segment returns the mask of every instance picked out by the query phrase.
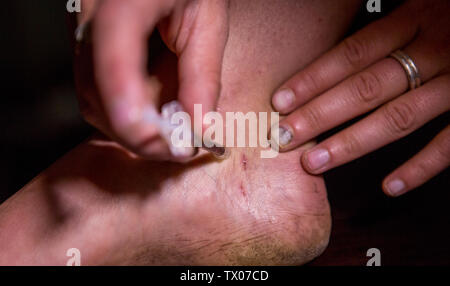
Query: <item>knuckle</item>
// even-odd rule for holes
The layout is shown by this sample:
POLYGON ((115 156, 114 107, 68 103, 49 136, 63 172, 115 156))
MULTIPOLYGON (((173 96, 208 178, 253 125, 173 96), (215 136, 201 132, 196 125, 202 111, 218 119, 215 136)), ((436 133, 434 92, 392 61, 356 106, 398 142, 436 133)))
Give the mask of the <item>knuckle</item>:
POLYGON ((410 174, 415 180, 422 181, 426 181, 426 180, 430 171, 430 167, 428 162, 423 161, 421 162, 420 162, 410 168, 412 173, 410 174))
POLYGON ((415 112, 413 107, 409 103, 403 102, 397 102, 399 103, 388 104, 384 110, 384 116, 389 130, 394 134, 402 134, 410 130, 413 126, 415 122, 416 118, 415 112))
POLYGON ((318 130, 320 127, 322 122, 323 122, 321 113, 318 109, 310 107, 306 107, 308 108, 305 108, 303 113, 303 117, 306 122, 311 130, 318 130))
POLYGON ((98 4, 98 9, 96 13, 96 17, 94 19, 96 23, 101 23, 104 21, 108 21, 112 20, 115 15, 122 9, 121 2, 123 1, 111 0, 103 0, 105 1, 100 1, 98 4))
POLYGON ((363 66, 367 57, 368 50, 367 46, 368 45, 364 43, 359 39, 355 37, 349 37, 343 41, 343 54, 347 62, 347 63, 356 68, 359 68, 363 66))
POLYGON ((352 84, 353 94, 356 99, 358 103, 362 103, 367 104, 371 106, 376 105, 380 98, 382 93, 382 89, 381 84, 379 79, 376 75, 371 72, 363 72, 355 77, 352 84))
MULTIPOLYGON (((319 83, 318 76, 314 74, 310 71, 304 71, 303 74, 301 82, 302 84, 310 94, 314 94, 320 91, 319 87, 319 83)), ((303 92, 299 92, 300 94, 303 92)))
POLYGON ((443 132, 442 137, 437 140, 437 148, 436 148, 438 160, 445 163, 448 166, 450 163, 450 128, 446 128, 449 129, 443 132))
POLYGON ((360 140, 352 133, 348 133, 343 136, 342 141, 342 149, 347 156, 355 156, 355 155, 360 153, 362 149, 362 145, 360 140))

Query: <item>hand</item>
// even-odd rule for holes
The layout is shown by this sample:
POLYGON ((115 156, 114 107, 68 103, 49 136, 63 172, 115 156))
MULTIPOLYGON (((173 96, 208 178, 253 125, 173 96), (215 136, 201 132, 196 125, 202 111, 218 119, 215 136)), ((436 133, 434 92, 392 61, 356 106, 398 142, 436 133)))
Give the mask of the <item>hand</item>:
MULTIPOLYGON (((372 113, 356 123, 326 140, 303 154, 301 160, 304 168, 310 173, 318 174, 353 160, 407 135, 438 116, 448 111, 450 106, 450 19, 447 14, 450 9, 450 2, 445 0, 434 1, 414 0, 407 2, 390 15, 369 25, 348 38, 287 81, 272 98, 273 107, 282 114, 289 114, 280 124, 280 143, 282 151, 290 150, 320 134, 351 119, 375 109, 372 113), (419 71, 423 86, 410 91, 405 71, 400 63, 388 55, 399 48, 412 58, 419 71)), ((439 134, 419 153, 389 175, 383 182, 383 190, 387 195, 398 196, 422 184, 449 166, 450 160, 450 127, 447 127, 439 134)))
POLYGON ((157 159, 170 159, 170 153, 166 143, 160 138, 157 127, 143 120, 143 112, 149 108, 156 108, 160 90, 160 83, 145 73, 147 54, 147 39, 157 25, 165 44, 178 56, 178 74, 179 82, 178 99, 193 119, 194 104, 202 104, 203 113, 214 110, 220 90, 221 65, 228 32, 227 1, 217 0, 164 0, 156 1, 134 0, 113 0, 95 1, 87 0, 82 3, 82 13, 79 18, 80 23, 85 23, 92 18, 92 64, 88 52, 81 52, 76 59, 76 73, 80 108, 85 119, 104 133, 139 155, 157 159), (89 65, 93 65, 94 76, 90 80, 86 71, 89 65))

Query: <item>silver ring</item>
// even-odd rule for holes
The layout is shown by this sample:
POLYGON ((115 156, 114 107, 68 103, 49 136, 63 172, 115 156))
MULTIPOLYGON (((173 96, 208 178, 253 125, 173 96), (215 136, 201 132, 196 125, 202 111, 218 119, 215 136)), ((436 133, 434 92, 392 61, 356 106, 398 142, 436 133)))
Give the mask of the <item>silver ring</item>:
POLYGON ((406 54, 402 51, 398 50, 390 54, 390 58, 391 57, 398 61, 402 66, 406 73, 409 84, 410 91, 421 86, 421 80, 419 72, 417 67, 412 59, 406 54))

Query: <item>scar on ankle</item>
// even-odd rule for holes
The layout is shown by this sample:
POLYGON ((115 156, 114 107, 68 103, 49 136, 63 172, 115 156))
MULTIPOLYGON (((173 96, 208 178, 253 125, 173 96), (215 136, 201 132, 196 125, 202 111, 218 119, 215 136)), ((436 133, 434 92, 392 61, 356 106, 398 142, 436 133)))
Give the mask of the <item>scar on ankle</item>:
POLYGON ((241 181, 240 185, 239 189, 240 188, 241 195, 244 197, 246 197, 246 192, 242 181, 241 181))
POLYGON ((248 164, 247 158, 244 153, 243 155, 242 153, 241 162, 244 172, 247 168, 247 162, 248 164))

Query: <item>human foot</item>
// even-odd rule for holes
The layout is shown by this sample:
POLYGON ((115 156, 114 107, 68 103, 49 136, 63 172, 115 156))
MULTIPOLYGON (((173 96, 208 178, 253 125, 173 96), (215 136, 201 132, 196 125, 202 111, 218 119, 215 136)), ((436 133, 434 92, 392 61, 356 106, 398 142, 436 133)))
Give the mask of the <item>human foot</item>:
MULTIPOLYGON (((64 264, 66 250, 75 247, 80 249, 85 264, 299 264, 310 260, 321 253, 327 244, 330 228, 330 216, 323 179, 306 175, 300 168, 295 156, 282 156, 266 161, 259 158, 259 152, 251 149, 233 149, 232 156, 224 161, 218 161, 206 154, 186 165, 174 163, 154 163, 143 160, 129 153, 114 143, 98 139, 92 139, 76 148, 27 186, 3 206, 1 210, 11 209, 18 220, 24 218, 15 234, 19 239, 12 240, 2 236, 2 247, 6 247, 20 264, 48 263, 64 264), (34 245, 33 255, 21 252, 17 248, 24 245, 34 245), (23 207, 29 204, 36 204, 36 208, 23 207)), ((11 226, 8 222, 0 224, 0 228, 8 230, 11 226)), ((10 258, 0 255, 2 265, 10 258)))
MULTIPOLYGON (((261 159, 256 148, 234 148, 230 159, 218 162, 202 156, 187 165, 172 163, 155 163, 140 159, 113 143, 96 139, 82 144, 39 176, 0 207, 0 264, 65 264, 67 248, 78 248, 82 253, 82 264, 297 264, 306 262, 319 254, 327 244, 330 228, 330 217, 324 184, 321 178, 308 175, 301 169, 298 159, 305 146, 272 159, 261 159)), ((300 66, 306 64, 335 43, 344 30, 352 15, 350 5, 354 1, 328 1, 299 5, 299 1, 268 2, 249 1, 232 1, 230 16, 230 35, 226 49, 222 79, 223 87, 218 109, 222 114, 228 111, 271 111, 270 96, 277 86, 300 66)), ((167 71, 167 61, 163 61, 162 69, 167 71)))

